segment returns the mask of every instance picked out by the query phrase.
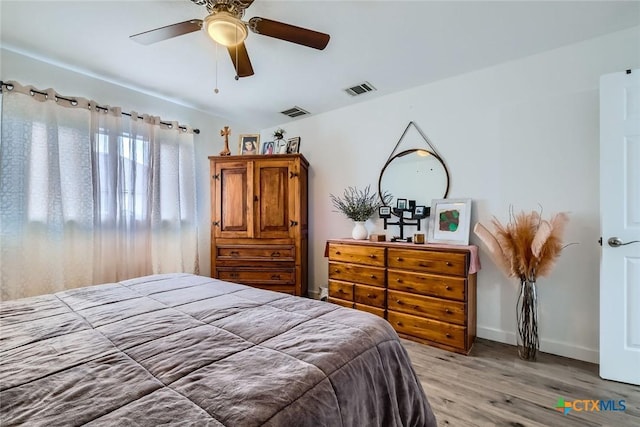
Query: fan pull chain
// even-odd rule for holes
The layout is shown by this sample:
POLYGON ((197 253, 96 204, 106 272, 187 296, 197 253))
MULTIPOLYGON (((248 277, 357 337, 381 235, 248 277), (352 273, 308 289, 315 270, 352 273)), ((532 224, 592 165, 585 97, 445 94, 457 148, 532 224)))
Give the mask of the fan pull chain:
POLYGON ((215 50, 215 86, 214 93, 217 94, 219 93, 218 82, 218 42, 214 43, 216 47, 215 50))
POLYGON ((236 70, 235 80, 237 81, 239 80, 238 69, 239 65, 238 60, 238 42, 237 44, 238 36, 238 28, 236 25, 235 30, 235 42, 236 40, 235 49, 235 54, 236 58, 235 65, 235 72, 236 70))

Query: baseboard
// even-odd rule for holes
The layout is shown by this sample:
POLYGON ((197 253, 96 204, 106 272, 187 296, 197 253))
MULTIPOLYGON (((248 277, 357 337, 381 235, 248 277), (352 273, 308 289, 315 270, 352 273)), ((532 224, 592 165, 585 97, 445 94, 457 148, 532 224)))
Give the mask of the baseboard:
POLYGON ((308 289, 307 293, 309 298, 318 299, 320 299, 320 290, 312 289, 308 289))
MULTIPOLYGON (((542 338, 540 342, 540 351, 561 356, 593 363, 599 363, 599 351, 562 342, 542 338)), ((515 345, 516 341, 515 333, 491 328, 481 327, 477 327, 477 337, 513 345, 515 345)))

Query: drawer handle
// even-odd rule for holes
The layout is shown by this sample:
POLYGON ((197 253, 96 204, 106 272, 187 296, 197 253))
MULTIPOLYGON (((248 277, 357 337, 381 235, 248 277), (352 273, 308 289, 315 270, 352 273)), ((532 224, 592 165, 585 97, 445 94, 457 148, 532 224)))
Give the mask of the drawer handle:
POLYGON ((276 251, 271 253, 271 257, 279 257, 281 256, 280 252, 276 251))
POLYGON ((278 274, 273 274, 271 277, 272 280, 280 280, 281 276, 278 274))
POLYGON ((445 287, 446 290, 451 290, 451 286, 447 285, 445 287))
POLYGON ((335 253, 336 255, 340 255, 342 253, 340 251, 336 251, 335 253))
POLYGON ((372 274, 371 276, 370 274, 370 278, 375 279, 376 277, 376 276, 372 274))
POLYGON ((374 299, 376 298, 376 295, 371 294, 367 294, 367 298, 374 299))
POLYGON ((398 299, 396 299, 396 303, 400 305, 403 305, 404 304, 402 300, 398 299))
POLYGON ((232 256, 238 256, 239 254, 239 252, 237 251, 231 251, 230 254, 232 256))
POLYGON ((369 257, 373 259, 374 258, 376 258, 376 255, 372 254, 370 254, 369 257))
POLYGON ((335 269, 334 272, 336 273, 340 273, 340 270, 339 269, 335 269))
POLYGON ((397 283, 402 283, 402 279, 398 278, 396 280, 397 283))
POLYGON ((419 266, 422 267, 428 267, 428 265, 422 262, 419 262, 419 266))
POLYGON ((341 294, 346 294, 346 292, 342 289, 338 289, 338 293, 341 294))
POLYGON ((451 310, 447 308, 445 310, 446 315, 447 314, 451 314, 451 310))
POLYGON ((397 261, 403 261, 403 258, 399 257, 397 257, 397 261))
POLYGON ((444 263, 448 266, 452 266, 452 263, 448 261, 444 263))
POLYGON ((450 333, 447 333, 445 334, 446 338, 451 338, 452 337, 450 333))
POLYGON ((400 321, 396 321, 396 325, 399 326, 403 326, 402 322, 400 321))

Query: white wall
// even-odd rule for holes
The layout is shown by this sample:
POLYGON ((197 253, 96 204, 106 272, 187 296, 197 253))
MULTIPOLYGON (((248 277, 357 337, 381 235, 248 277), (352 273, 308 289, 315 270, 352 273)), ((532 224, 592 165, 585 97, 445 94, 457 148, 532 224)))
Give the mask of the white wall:
MULTIPOLYGON (((429 137, 448 165, 451 177, 450 197, 473 198, 472 226, 477 220, 488 226, 493 215, 505 222, 511 206, 516 211, 544 208, 543 217, 559 211, 569 211, 571 217, 565 241, 578 244, 566 248, 550 276, 539 279, 541 350, 593 362, 598 361, 599 307, 599 151, 599 77, 603 74, 640 66, 640 26, 632 29, 456 77, 320 115, 283 124, 288 137, 301 135, 301 152, 310 160, 310 286, 315 289, 327 285, 327 261, 323 256, 326 239, 350 236, 351 222, 332 210, 329 193, 340 194, 346 186, 377 186, 378 173, 409 121, 415 121, 429 137)), ((478 336, 515 344, 515 305, 518 287, 516 280, 503 277, 492 263, 477 238, 472 233, 471 242, 481 246, 482 269, 478 276, 478 336)), ((382 230, 378 222, 368 224, 371 230, 382 230)), ((269 138, 273 129, 263 129, 262 138, 269 138)))
POLYGON ((23 85, 32 85, 39 89, 54 88, 60 95, 83 97, 97 101, 101 105, 121 106, 123 111, 134 111, 159 116, 164 120, 176 121, 200 129, 200 135, 195 135, 196 173, 196 182, 198 206, 200 270, 201 275, 210 275, 210 201, 208 156, 219 154, 225 144, 220 136, 220 131, 226 124, 232 128, 232 134, 229 139, 232 153, 237 154, 238 135, 245 133, 257 133, 257 129, 244 124, 231 123, 222 118, 209 115, 203 112, 92 77, 88 76, 4 49, 0 49, 0 78, 5 81, 14 80, 23 85))

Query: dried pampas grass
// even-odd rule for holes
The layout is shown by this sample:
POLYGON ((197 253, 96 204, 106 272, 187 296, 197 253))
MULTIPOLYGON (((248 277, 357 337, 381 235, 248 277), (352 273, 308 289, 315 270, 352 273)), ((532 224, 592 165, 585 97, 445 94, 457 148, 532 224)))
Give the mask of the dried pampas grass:
POLYGON ((522 212, 511 216, 510 222, 504 226, 495 216, 492 221, 495 231, 494 235, 479 222, 474 228, 474 232, 488 248, 491 257, 499 268, 506 276, 535 281, 536 277, 548 275, 553 267, 563 248, 562 237, 569 219, 568 214, 563 212, 557 214, 549 221, 543 220, 538 212, 534 211, 528 213, 522 212))

